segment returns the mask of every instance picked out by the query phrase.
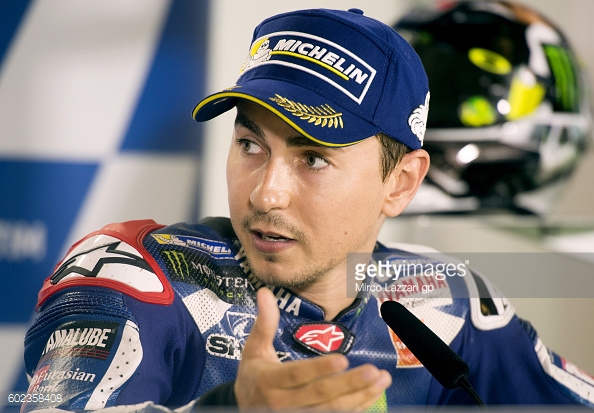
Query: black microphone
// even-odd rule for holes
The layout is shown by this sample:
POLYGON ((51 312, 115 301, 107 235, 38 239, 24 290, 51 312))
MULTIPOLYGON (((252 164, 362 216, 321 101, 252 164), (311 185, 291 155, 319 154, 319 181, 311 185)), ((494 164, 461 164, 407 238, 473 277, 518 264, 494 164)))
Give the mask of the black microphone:
POLYGON ((380 308, 381 316, 386 323, 424 366, 443 386, 450 389, 461 388, 471 396, 477 405, 484 407, 483 402, 467 380, 469 368, 462 358, 457 354, 431 330, 413 314, 401 304, 395 301, 385 301, 380 308))

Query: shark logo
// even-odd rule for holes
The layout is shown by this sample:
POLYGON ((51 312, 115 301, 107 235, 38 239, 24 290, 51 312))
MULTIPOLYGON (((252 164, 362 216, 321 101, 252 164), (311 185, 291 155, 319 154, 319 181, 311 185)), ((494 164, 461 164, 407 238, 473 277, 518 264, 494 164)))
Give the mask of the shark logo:
POLYGON ((255 321, 255 315, 233 312, 229 311, 226 315, 227 315, 227 320, 232 331, 233 335, 241 344, 245 344, 245 340, 246 340, 252 328, 255 321))

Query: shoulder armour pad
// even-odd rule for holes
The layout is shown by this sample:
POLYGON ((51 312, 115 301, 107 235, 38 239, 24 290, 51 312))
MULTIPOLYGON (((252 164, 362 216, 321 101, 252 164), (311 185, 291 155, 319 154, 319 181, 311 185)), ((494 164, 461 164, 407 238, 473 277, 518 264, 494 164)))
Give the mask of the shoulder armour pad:
POLYGON ((142 245, 142 241, 146 234, 164 226, 158 224, 151 220, 141 220, 108 225, 100 230, 90 234, 75 244, 69 251, 64 259, 56 267, 53 274, 45 280, 38 297, 38 307, 51 295, 65 288, 76 286, 97 286, 111 288, 131 296, 143 302, 166 305, 170 304, 173 300, 173 290, 165 276, 154 259, 142 245))

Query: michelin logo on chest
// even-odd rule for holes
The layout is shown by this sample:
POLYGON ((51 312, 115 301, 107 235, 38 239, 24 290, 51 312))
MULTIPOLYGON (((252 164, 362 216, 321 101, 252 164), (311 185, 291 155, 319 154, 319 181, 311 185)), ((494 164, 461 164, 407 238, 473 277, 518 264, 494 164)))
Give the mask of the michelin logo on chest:
POLYGON ((295 69, 308 73, 328 83, 360 104, 363 100, 376 74, 376 70, 370 65, 354 53, 336 43, 323 38, 305 33, 288 31, 272 33, 254 41, 240 71, 240 77, 247 72, 261 65, 278 65, 295 69))
POLYGON ((218 241, 205 239, 198 237, 196 237, 168 234, 150 234, 160 245, 168 245, 179 246, 188 248, 203 252, 216 259, 234 259, 234 254, 226 243, 218 241))

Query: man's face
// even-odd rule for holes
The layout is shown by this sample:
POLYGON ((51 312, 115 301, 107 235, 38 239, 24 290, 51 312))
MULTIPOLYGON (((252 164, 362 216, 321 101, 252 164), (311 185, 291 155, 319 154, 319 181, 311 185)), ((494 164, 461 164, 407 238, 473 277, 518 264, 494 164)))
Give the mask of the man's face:
POLYGON ((321 146, 301 135, 274 114, 254 103, 240 100, 227 166, 230 213, 232 224, 244 248, 253 273, 264 283, 301 290, 321 281, 332 282, 346 276, 346 258, 348 253, 371 251, 384 218, 382 208, 387 189, 380 174, 380 145, 378 139, 372 138, 348 147, 332 148, 321 146))

